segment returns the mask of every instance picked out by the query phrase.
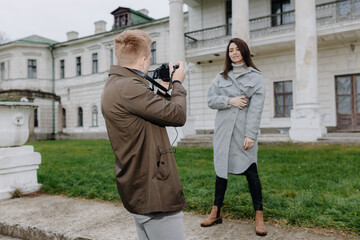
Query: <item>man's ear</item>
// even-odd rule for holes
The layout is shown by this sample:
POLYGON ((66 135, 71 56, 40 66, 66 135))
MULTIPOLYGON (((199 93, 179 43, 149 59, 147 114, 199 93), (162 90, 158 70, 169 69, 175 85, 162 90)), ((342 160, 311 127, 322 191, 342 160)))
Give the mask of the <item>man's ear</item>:
POLYGON ((140 65, 143 66, 145 65, 146 57, 144 56, 142 57, 141 57, 140 61, 140 65))

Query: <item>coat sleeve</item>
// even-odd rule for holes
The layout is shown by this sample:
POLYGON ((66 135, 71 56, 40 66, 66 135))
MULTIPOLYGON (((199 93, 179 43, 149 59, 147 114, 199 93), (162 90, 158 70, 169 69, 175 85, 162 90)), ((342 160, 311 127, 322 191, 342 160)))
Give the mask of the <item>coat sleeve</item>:
POLYGON ((254 139, 256 139, 257 136, 259 131, 262 113, 265 99, 265 86, 263 81, 261 77, 261 80, 259 84, 259 85, 252 96, 249 102, 248 110, 246 118, 246 123, 245 136, 254 139))
POLYGON ((216 79, 218 78, 215 78, 212 82, 208 90, 207 102, 210 109, 216 109, 220 110, 223 109, 227 109, 231 107, 231 105, 228 105, 228 101, 230 100, 230 97, 225 95, 220 95, 219 88, 218 90, 218 85, 216 79))
POLYGON ((180 83, 174 83, 171 97, 167 99, 153 92, 142 82, 136 79, 132 79, 127 83, 126 87, 122 89, 121 96, 123 99, 123 104, 129 112, 155 124, 163 126, 183 126, 186 121, 186 91, 180 83))

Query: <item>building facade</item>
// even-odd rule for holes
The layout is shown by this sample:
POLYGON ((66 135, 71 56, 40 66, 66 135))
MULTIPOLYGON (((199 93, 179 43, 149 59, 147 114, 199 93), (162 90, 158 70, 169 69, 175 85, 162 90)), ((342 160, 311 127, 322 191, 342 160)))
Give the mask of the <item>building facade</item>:
MULTIPOLYGON (((94 35, 79 38, 76 32, 68 32, 68 41, 59 43, 37 36, 26 38, 0 46, 0 95, 16 95, 26 96, 40 106, 33 116, 34 136, 39 139, 58 138, 106 138, 106 128, 100 109, 101 92, 111 64, 117 64, 112 44, 115 36, 125 29, 141 29, 148 33, 154 41, 152 45, 153 62, 151 68, 167 62, 185 61, 187 68, 187 78, 184 84, 188 90, 188 121, 186 126, 179 131, 180 138, 197 130, 210 130, 214 128, 215 111, 207 107, 207 90, 212 80, 223 68, 227 43, 233 37, 240 37, 249 43, 255 64, 261 71, 265 81, 267 94, 261 124, 261 133, 288 133, 293 141, 314 141, 327 132, 351 132, 360 131, 360 0, 344 0, 340 1, 320 0, 206 0, 169 0, 170 17, 156 20, 147 16, 145 11, 135 11, 125 8, 119 8, 112 12, 114 19, 112 30, 106 32, 106 23, 102 21, 96 22, 94 35), (182 13, 183 4, 188 4, 188 13, 182 13)), ((169 133, 173 139, 173 130, 169 129, 169 133)))

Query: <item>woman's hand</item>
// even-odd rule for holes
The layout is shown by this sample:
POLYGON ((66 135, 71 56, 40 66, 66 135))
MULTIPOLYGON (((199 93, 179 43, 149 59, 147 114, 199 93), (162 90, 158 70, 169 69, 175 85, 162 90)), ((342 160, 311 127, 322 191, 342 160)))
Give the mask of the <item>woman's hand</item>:
POLYGON ((228 104, 238 108, 241 109, 242 109, 247 106, 247 100, 245 100, 246 96, 236 96, 238 97, 234 97, 229 100, 228 104))
POLYGON ((254 145, 255 140, 249 137, 245 137, 243 146, 244 150, 247 150, 253 147, 254 145))

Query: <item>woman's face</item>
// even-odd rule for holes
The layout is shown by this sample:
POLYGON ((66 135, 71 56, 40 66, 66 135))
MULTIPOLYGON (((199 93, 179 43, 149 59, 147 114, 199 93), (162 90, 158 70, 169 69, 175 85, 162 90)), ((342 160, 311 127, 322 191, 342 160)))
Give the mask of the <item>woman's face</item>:
POLYGON ((239 64, 243 62, 243 58, 239 49, 235 43, 233 41, 229 46, 229 56, 231 60, 234 64, 239 64))

